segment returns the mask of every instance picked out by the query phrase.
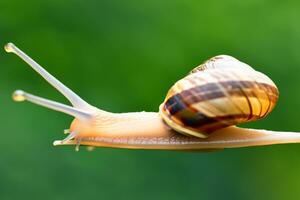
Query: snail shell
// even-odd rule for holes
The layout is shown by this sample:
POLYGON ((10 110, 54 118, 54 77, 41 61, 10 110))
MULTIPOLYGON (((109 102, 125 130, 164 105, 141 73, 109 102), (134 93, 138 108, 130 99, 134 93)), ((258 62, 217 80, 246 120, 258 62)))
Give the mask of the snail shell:
POLYGON ((208 137, 210 133, 218 129, 244 122, 254 121, 262 118, 269 114, 273 109, 277 101, 279 93, 277 88, 271 79, 262 73, 254 70, 252 67, 230 56, 225 55, 221 55, 212 58, 194 69, 185 77, 174 84, 168 92, 166 97, 160 108, 160 114, 166 123, 175 130, 186 135, 191 135, 202 138, 208 137))

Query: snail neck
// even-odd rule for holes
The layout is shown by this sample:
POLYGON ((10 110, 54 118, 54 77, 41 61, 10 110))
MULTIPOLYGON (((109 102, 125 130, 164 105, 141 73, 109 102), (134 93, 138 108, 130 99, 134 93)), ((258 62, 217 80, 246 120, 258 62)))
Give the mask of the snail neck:
POLYGON ((70 129, 71 132, 77 132, 79 137, 107 137, 116 138, 120 137, 125 138, 131 138, 143 136, 144 138, 151 137, 155 134, 156 137, 164 136, 170 133, 171 131, 170 127, 165 124, 159 114, 155 112, 141 112, 119 113, 112 113, 100 110, 92 115, 95 115, 89 120, 83 120, 75 119, 72 123, 70 129))

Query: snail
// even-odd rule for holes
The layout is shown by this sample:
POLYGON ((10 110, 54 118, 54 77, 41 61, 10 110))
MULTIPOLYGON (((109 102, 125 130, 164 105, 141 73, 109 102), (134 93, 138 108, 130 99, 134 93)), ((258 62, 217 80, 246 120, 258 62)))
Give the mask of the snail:
POLYGON ((279 95, 277 87, 269 77, 255 70, 248 65, 230 56, 224 55, 213 57, 194 69, 188 74, 174 84, 168 92, 164 101, 159 107, 159 112, 111 113, 95 107, 89 104, 68 88, 12 43, 8 43, 5 47, 5 51, 14 53, 22 59, 69 100, 72 106, 66 105, 30 94, 18 89, 13 94, 14 101, 28 101, 75 117, 70 126, 65 132, 68 136, 62 140, 54 141, 53 145, 75 145, 77 151, 80 145, 121 148, 142 149, 187 150, 208 151, 230 148, 287 143, 300 143, 300 133, 294 132, 269 131, 265 130, 241 128, 235 126, 240 123, 257 120, 265 117, 273 110, 279 95))

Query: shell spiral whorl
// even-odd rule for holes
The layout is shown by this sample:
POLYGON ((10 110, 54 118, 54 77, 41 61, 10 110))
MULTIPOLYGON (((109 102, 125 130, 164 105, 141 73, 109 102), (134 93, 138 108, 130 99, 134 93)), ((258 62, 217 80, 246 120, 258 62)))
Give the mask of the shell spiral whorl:
POLYGON ((277 88, 271 79, 262 73, 256 71, 248 65, 230 56, 222 55, 210 59, 194 69, 185 77, 174 84, 168 92, 166 97, 160 108, 160 114, 166 123, 175 130, 184 134, 191 135, 198 137, 205 138, 212 132, 218 129, 244 122, 252 121, 260 119, 264 117, 272 111, 277 101, 279 93, 277 88))

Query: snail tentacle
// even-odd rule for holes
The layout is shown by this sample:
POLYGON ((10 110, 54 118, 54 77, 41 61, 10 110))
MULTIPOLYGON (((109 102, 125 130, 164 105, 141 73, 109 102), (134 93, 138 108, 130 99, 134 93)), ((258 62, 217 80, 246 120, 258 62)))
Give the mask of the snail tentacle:
POLYGON ((85 120, 90 119, 92 116, 92 114, 86 111, 76 108, 60 103, 50 100, 39 97, 25 92, 21 90, 16 90, 13 94, 13 99, 16 101, 24 101, 26 100, 35 104, 55 110, 61 112, 65 113, 80 119, 85 120))
POLYGON ((74 131, 75 132, 71 132, 67 137, 62 140, 61 141, 62 144, 74 139, 78 134, 78 133, 74 131))
POLYGON ((21 50, 12 43, 9 43, 5 45, 5 50, 10 53, 11 52, 15 54, 25 61, 28 65, 29 65, 39 74, 48 82, 54 87, 69 100, 74 107, 79 108, 87 108, 91 107, 89 104, 82 99, 75 93, 57 79, 31 58, 21 50))
MULTIPOLYGON (((70 132, 68 136, 61 140, 57 140, 52 144, 56 146, 57 145, 63 145, 71 143, 69 142, 74 142, 75 147, 75 151, 79 151, 80 144, 81 140, 81 138, 77 138, 78 134, 79 133, 75 131, 71 131, 73 132, 70 132)), ((66 134, 68 134, 67 132, 66 134)))

